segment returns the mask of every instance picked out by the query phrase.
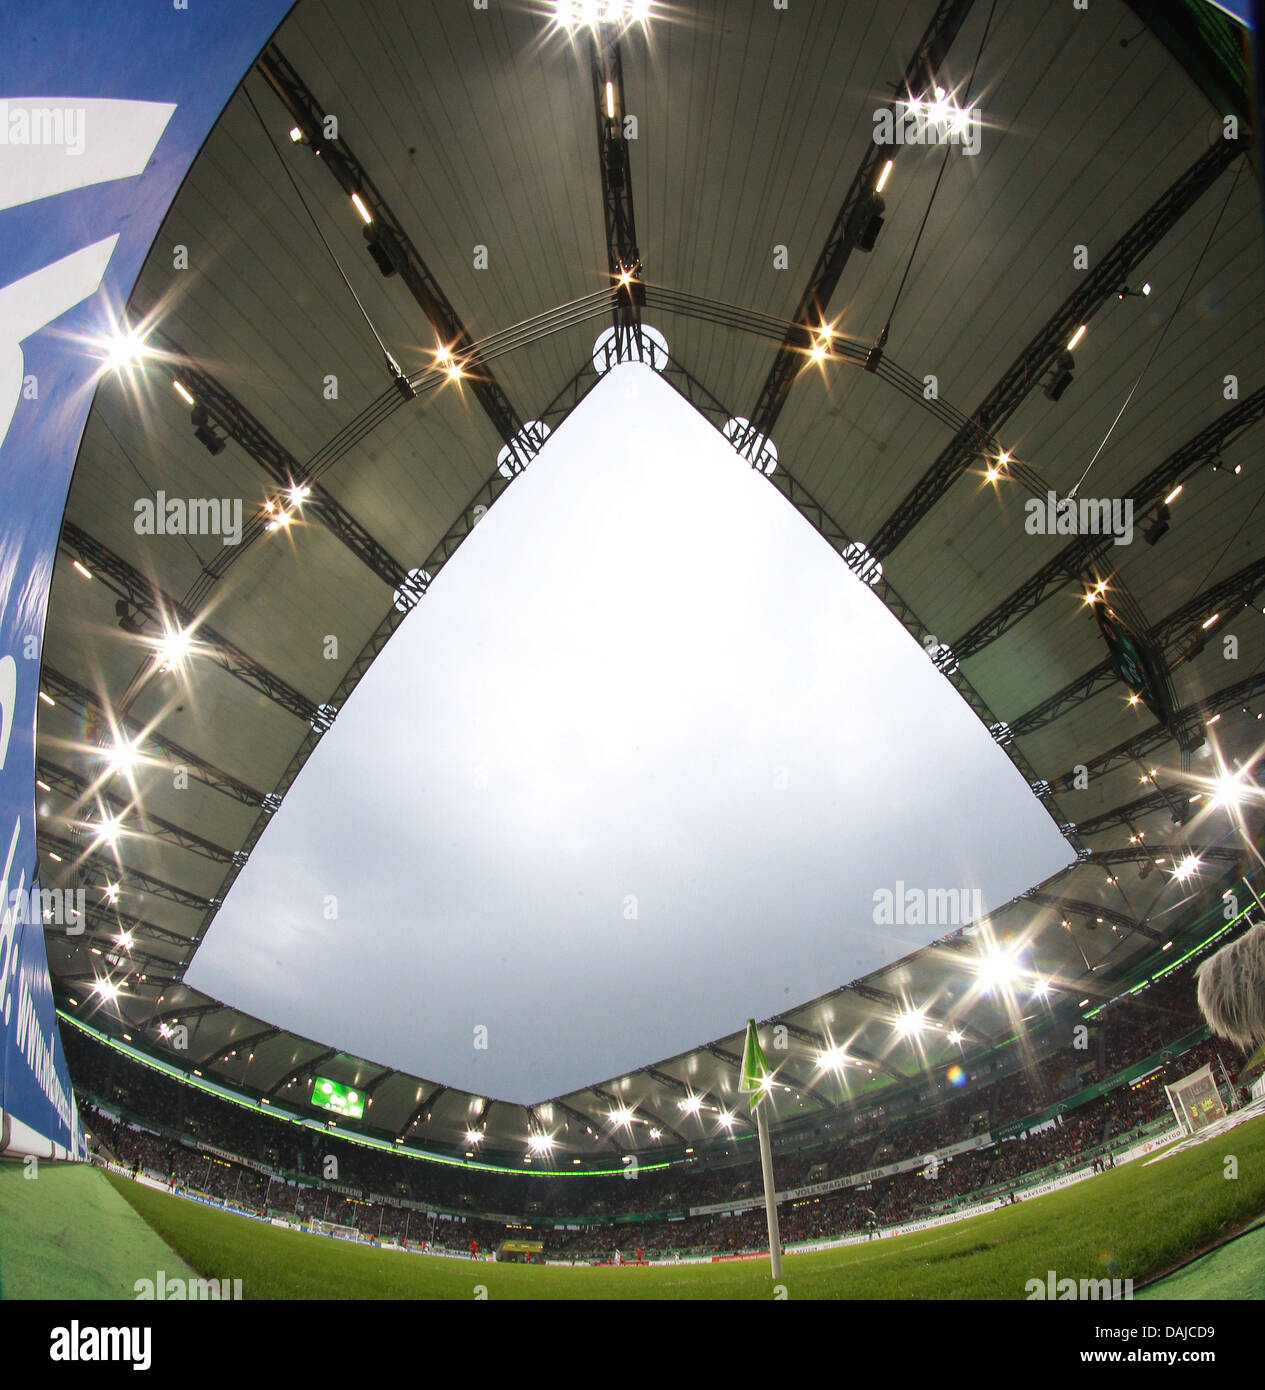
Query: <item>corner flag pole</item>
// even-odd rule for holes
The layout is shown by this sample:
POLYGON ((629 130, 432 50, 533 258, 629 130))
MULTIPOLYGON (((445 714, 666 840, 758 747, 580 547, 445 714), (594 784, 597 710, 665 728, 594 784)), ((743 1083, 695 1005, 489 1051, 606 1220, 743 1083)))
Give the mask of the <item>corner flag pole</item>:
POLYGON ((766 1083, 771 1076, 759 1040, 754 1020, 748 1020, 739 1090, 752 1096, 750 1104, 756 1115, 770 1251, 772 1277, 776 1280, 782 1278, 782 1258, 776 1200, 776 1189, 772 1169, 771 1145, 765 1113, 761 1102, 769 1092, 766 1083))
POLYGON ((766 1212, 770 1251, 772 1277, 776 1280, 782 1278, 782 1261, 776 1199, 776 1192, 772 1172, 771 1145, 764 1111, 757 1101, 757 1125, 765 1196, 766 1212))

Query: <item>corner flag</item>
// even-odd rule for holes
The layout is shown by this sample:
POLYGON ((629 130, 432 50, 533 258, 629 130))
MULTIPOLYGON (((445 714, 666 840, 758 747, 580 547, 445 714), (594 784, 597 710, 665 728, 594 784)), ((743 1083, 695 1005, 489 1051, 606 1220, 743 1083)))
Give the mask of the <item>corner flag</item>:
POLYGON ((738 1088, 741 1093, 751 1093, 750 1110, 755 1111, 761 1098, 766 1094, 764 1080, 771 1076, 765 1055, 762 1049, 754 1020, 748 1019, 738 1088))

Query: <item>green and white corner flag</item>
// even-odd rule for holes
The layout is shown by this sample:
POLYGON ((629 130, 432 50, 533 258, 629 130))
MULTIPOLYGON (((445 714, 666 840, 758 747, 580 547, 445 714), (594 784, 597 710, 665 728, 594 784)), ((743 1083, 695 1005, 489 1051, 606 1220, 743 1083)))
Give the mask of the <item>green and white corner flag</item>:
POLYGON ((758 1037, 755 1021, 750 1018, 747 1023, 739 1084, 738 1088, 741 1093, 751 1093, 750 1109, 755 1112, 760 1100, 767 1092, 763 1082, 772 1075, 758 1037))

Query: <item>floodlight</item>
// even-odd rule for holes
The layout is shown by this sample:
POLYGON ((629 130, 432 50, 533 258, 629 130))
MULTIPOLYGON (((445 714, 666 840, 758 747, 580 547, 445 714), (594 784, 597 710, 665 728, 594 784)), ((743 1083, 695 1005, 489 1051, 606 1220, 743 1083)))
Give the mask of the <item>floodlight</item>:
POLYGON ((1245 794, 1245 790, 1241 780, 1243 772, 1232 774, 1226 773, 1216 780, 1212 802, 1213 807, 1238 808, 1245 794))
POLYGON ((884 222, 885 202, 875 191, 859 202, 849 217, 847 227, 847 235, 857 250, 868 252, 872 251, 884 222))
POLYGON ((1058 402, 1073 381, 1074 358, 1069 350, 1062 353, 1056 358, 1050 378, 1043 387, 1043 394, 1053 402, 1058 402))
POLYGON ((143 621, 138 609, 134 612, 126 599, 120 598, 115 602, 115 612, 118 619, 118 625, 124 631, 132 635, 143 635, 145 630, 143 621))
POLYGON ((1184 882, 1199 869, 1199 859, 1191 854, 1181 861, 1173 870, 1173 876, 1179 881, 1184 882))
POLYGON ((122 831, 121 817, 105 815, 103 814, 100 821, 93 826, 95 837, 94 843, 98 844, 105 843, 113 847, 122 831))
POLYGON ((106 759, 111 774, 120 772, 126 775, 131 772, 139 759, 139 750, 136 742, 117 737, 113 748, 105 751, 103 755, 106 759))
POLYGON ((1144 531, 1144 538, 1149 545, 1155 545, 1167 532, 1170 528, 1170 513, 1167 505, 1161 504, 1157 510, 1154 519, 1144 531))
POLYGON ((136 330, 122 325, 119 329, 101 341, 100 346, 104 349, 103 370, 121 371, 136 365, 147 355, 146 339, 136 330))
POLYGON ((1004 988, 1012 983, 1018 975, 1018 967, 1010 951, 994 948, 984 954, 975 964, 979 985, 982 990, 989 991, 999 987, 1004 988))
POLYGON ((921 1009, 908 1008, 893 1021, 896 1031, 902 1036, 907 1037, 920 1035, 928 1026, 927 1022, 921 1009))
POLYGON ((394 253, 395 242, 386 229, 376 224, 363 227, 363 234, 370 254, 383 277, 387 278, 394 275, 397 269, 394 253))
POLYGON ((158 641, 157 648, 160 669, 164 671, 180 670, 190 651, 190 634, 185 630, 178 627, 168 632, 158 641))
POLYGON ((191 421, 194 427, 194 435, 213 457, 224 451, 227 442, 216 434, 206 406, 196 405, 191 412, 191 421))

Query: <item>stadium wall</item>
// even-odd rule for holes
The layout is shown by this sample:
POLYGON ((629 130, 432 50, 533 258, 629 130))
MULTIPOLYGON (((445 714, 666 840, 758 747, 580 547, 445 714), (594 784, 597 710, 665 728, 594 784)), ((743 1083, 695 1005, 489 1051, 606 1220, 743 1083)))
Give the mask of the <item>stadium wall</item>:
POLYGON ((53 1006, 41 914, 28 908, 37 877, 34 791, 37 700, 48 596, 66 498, 101 364, 99 343, 116 325, 171 201, 222 108, 290 5, 290 0, 221 0, 215 5, 113 3, 69 8, 46 1, 9 8, 0 49, 0 868, 0 1150, 81 1159, 84 1147, 53 1006))

